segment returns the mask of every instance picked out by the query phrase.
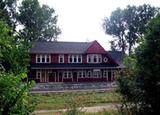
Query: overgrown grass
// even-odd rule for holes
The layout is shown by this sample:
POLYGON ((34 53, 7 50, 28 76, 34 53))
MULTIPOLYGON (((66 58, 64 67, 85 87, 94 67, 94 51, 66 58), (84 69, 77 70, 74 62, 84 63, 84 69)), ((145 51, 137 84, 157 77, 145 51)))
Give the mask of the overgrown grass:
POLYGON ((36 110, 51 110, 62 109, 67 108, 67 103, 68 105, 69 100, 73 99, 76 103, 77 102, 79 107, 86 106, 93 106, 108 103, 118 103, 120 98, 120 95, 117 93, 113 91, 109 91, 111 92, 101 92, 87 93, 82 92, 76 93, 60 93, 44 94, 37 94, 33 95, 36 99, 37 97, 37 103, 36 110))

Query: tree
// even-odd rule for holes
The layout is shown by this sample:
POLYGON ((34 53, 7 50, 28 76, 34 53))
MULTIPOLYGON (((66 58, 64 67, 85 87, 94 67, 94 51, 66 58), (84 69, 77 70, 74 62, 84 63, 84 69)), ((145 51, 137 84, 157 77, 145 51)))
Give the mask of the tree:
POLYGON ((2 64, 5 69, 5 71, 1 70, 4 72, 0 72, 0 92, 1 90, 0 97, 0 115, 5 115, 16 114, 27 115, 33 111, 34 109, 34 99, 33 101, 29 92, 34 83, 32 82, 21 82, 27 77, 26 70, 29 63, 28 53, 27 51, 28 51, 26 47, 27 45, 20 41, 18 42, 15 40, 16 36, 13 36, 13 31, 8 25, 1 21, 0 22, 0 64, 2 64))
MULTIPOLYGON (((124 53, 126 49, 125 31, 125 28, 123 16, 123 11, 119 8, 117 8, 116 11, 112 12, 110 19, 106 18, 105 18, 103 26, 105 30, 105 34, 106 33, 110 35, 113 35, 113 37, 117 37, 118 39, 118 46, 124 53)), ((116 49, 116 46, 112 46, 115 45, 111 42, 112 44, 110 45, 116 49)))
POLYGON ((158 12, 159 14, 158 8, 152 7, 149 5, 144 4, 144 5, 136 7, 137 6, 126 6, 128 7, 122 10, 119 7, 117 10, 113 11, 110 17, 111 18, 105 18, 103 26, 106 34, 112 35, 112 36, 117 38, 117 44, 116 44, 121 51, 125 52, 127 48, 129 54, 131 54, 133 50, 134 45, 137 43, 139 43, 143 37, 148 21, 157 16, 158 12))
POLYGON ((137 66, 138 71, 137 72, 137 81, 139 85, 138 86, 143 92, 143 97, 141 101, 142 103, 142 109, 143 114, 148 115, 153 114, 160 113, 160 91, 160 69, 160 29, 160 17, 159 17, 155 19, 154 19, 150 22, 148 27, 147 32, 145 35, 145 39, 143 43, 139 46, 136 52, 137 66))
POLYGON ((129 110, 128 114, 129 113, 141 115, 153 115, 159 113, 160 113, 159 107, 160 109, 160 75, 160 54, 160 17, 154 18, 156 19, 151 20, 147 27, 146 35, 145 33, 144 35, 144 39, 141 44, 140 44, 136 50, 135 55, 135 60, 136 58, 135 64, 131 64, 131 62, 130 61, 130 65, 136 65, 132 68, 126 68, 127 71, 121 73, 121 76, 118 78, 119 90, 122 95, 125 102, 126 108, 125 106, 123 110, 129 110))
POLYGON ((61 33, 60 29, 58 28, 56 24, 57 24, 57 15, 55 14, 55 10, 46 5, 42 5, 42 8, 40 5, 38 1, 39 0, 23 0, 22 3, 22 4, 19 8, 19 12, 18 19, 20 23, 25 27, 23 28, 25 29, 21 30, 21 36, 26 39, 25 40, 29 42, 34 41, 41 41, 45 40, 46 41, 50 41, 57 40, 57 36, 61 33))
POLYGON ((30 45, 24 42, 18 41, 16 40, 17 36, 13 36, 13 32, 8 26, 8 25, 1 21, 0 22, 0 39, 1 37, 0 42, 0 61, 4 68, 5 68, 6 72, 11 72, 17 75, 18 74, 25 71, 26 72, 27 70, 28 65, 29 67, 29 60, 30 62, 29 57, 28 50, 30 45))
POLYGON ((0 115, 7 115, 16 114, 23 115, 27 115, 32 112, 33 112, 34 108, 34 103, 35 105, 33 98, 31 98, 30 91, 31 87, 35 84, 33 82, 23 83, 22 81, 26 76, 26 74, 22 73, 22 74, 18 76, 14 76, 13 74, 2 73, 1 75, 0 73, 0 92, 1 90, 0 97, 0 115))
POLYGON ((15 32, 16 24, 16 10, 17 4, 16 6, 17 0, 0 0, 0 21, 5 21, 5 23, 7 23, 15 32))

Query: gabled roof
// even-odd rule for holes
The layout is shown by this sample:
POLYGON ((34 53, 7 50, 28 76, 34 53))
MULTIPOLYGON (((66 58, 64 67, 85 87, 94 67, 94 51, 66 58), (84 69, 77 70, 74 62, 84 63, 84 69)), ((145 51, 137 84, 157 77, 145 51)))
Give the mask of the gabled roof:
POLYGON ((124 67, 123 62, 123 58, 124 60, 125 54, 121 51, 108 51, 108 52, 115 61, 122 67, 124 67))
POLYGON ((89 48, 92 43, 93 42, 37 42, 35 43, 34 43, 32 48, 29 51, 29 53, 60 53, 58 54, 64 53, 62 54, 75 53, 73 54, 78 53, 85 53, 88 48, 89 48))

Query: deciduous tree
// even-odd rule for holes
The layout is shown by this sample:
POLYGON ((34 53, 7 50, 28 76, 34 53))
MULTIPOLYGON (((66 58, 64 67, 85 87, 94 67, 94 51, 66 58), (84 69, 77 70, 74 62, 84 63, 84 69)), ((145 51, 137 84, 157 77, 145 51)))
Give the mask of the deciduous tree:
POLYGON ((24 28, 21 32, 22 37, 26 39, 26 41, 30 42, 33 41, 50 41, 57 40, 57 37, 61 32, 57 25, 57 15, 55 14, 55 10, 46 5, 42 5, 42 7, 39 3, 38 0, 23 0, 22 3, 22 4, 19 8, 19 13, 20 11, 18 18, 19 22, 24 26, 24 28))
MULTIPOLYGON (((117 38, 117 44, 116 44, 120 50, 124 52, 127 50, 129 54, 131 54, 136 43, 139 43, 143 37, 147 23, 148 23, 148 21, 157 16, 158 12, 159 14, 158 8, 153 7, 149 5, 144 4, 144 5, 136 7, 137 6, 127 6, 127 8, 123 9, 123 10, 119 8, 112 12, 110 18, 105 18, 103 26, 106 34, 112 35, 112 36, 117 38)), ((112 45, 114 45, 113 43, 112 45)))
POLYGON ((160 85, 160 57, 160 17, 154 18, 156 19, 151 20, 147 28, 146 34, 144 35, 144 39, 141 44, 137 48, 135 53, 135 64, 132 64, 131 62, 134 62, 130 60, 130 62, 129 66, 125 70, 118 79, 119 89, 120 93, 122 94, 123 98, 125 101, 124 105, 126 105, 123 110, 128 110, 128 113, 130 113, 138 115, 153 115, 159 113, 160 113, 160 85), (130 69, 130 65, 135 65, 132 69, 131 67, 130 69))

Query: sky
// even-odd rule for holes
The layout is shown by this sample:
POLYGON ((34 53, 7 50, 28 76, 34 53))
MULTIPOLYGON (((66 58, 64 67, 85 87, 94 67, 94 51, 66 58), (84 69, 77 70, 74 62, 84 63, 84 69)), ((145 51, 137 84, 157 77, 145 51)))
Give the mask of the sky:
POLYGON ((105 33, 102 27, 103 21, 105 17, 109 17, 112 11, 116 10, 118 7, 123 8, 124 8, 128 5, 137 5, 135 6, 146 4, 150 4, 153 6, 159 6, 160 8, 160 0, 40 0, 38 1, 42 4, 46 4, 53 8, 54 8, 55 12, 58 16, 58 20, 57 24, 60 28, 62 32, 60 36, 59 37, 58 41, 70 41, 87 42, 97 40, 106 50, 110 50, 110 46, 109 41, 115 39, 110 36, 105 34, 105 33))

